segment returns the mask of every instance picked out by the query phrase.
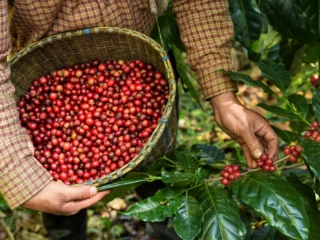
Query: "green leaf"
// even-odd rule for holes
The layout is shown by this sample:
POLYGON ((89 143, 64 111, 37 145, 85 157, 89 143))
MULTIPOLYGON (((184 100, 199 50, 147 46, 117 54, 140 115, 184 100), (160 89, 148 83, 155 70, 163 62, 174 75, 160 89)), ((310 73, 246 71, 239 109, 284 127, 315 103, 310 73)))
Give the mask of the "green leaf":
POLYGON ((253 208, 272 226, 285 235, 294 239, 307 239, 308 235, 309 221, 306 211, 305 211, 303 199, 291 185, 284 179, 272 173, 264 172, 265 173, 258 172, 245 175, 237 181, 231 183, 231 188, 234 194, 244 202, 244 203, 253 208))
POLYGON ((320 233, 319 224, 320 226, 320 213, 318 209, 317 204, 313 190, 307 185, 303 184, 296 175, 292 174, 290 174, 286 179, 295 190, 303 197, 304 201, 304 205, 308 216, 310 221, 309 234, 308 240, 315 240, 319 239, 320 233))
POLYGON ((288 38, 295 39, 303 43, 319 42, 320 38, 320 30, 319 11, 320 5, 319 1, 311 0, 269 0, 264 2, 263 11, 267 14, 272 26, 283 35, 288 38))
POLYGON ((203 211, 201 207, 197 201, 192 197, 191 196, 187 196, 184 200, 182 205, 180 209, 178 211, 175 218, 174 219, 174 228, 176 232, 182 239, 187 240, 192 240, 200 233, 202 222, 203 224, 204 218, 203 211))
POLYGON ((285 142, 289 144, 289 143, 293 142, 299 138, 299 134, 294 133, 290 131, 284 130, 282 130, 274 126, 271 126, 277 135, 285 142))
POLYGON ((260 55, 252 51, 252 45, 254 41, 258 40, 261 34, 267 32, 267 21, 266 16, 259 11, 259 9, 254 0, 229 0, 229 8, 230 14, 232 18, 234 29, 235 40, 241 43, 243 47, 245 47, 248 51, 250 59, 257 61, 260 55))
POLYGON ((309 111, 309 106, 307 101, 305 97, 301 95, 297 94, 293 94, 289 96, 288 95, 288 99, 291 104, 293 104, 297 111, 298 111, 303 114, 304 117, 306 117, 309 111))
POLYGON ((175 151, 175 155, 179 164, 182 168, 183 169, 188 173, 194 173, 197 169, 199 165, 197 158, 192 155, 187 151, 175 151))
POLYGON ((182 56, 182 52, 178 49, 176 45, 172 44, 171 47, 172 50, 176 61, 176 67, 179 75, 187 87, 187 90, 195 101, 199 104, 203 111, 204 110, 202 105, 200 99, 198 91, 194 88, 193 82, 197 81, 195 73, 194 73, 186 63, 184 58, 182 56))
POLYGON ((320 89, 316 89, 316 90, 313 95, 312 101, 313 109, 315 116, 319 122, 320 120, 320 89))
POLYGON ((173 11, 171 6, 169 6, 168 9, 165 14, 159 17, 158 18, 158 22, 163 42, 162 43, 160 36, 157 24, 155 24, 150 34, 150 37, 157 41, 161 46, 163 43, 165 51, 168 51, 170 49, 170 45, 175 44, 182 51, 186 51, 186 50, 182 42, 180 37, 180 33, 176 18, 173 11))
POLYGON ((206 164, 209 164, 221 161, 225 159, 225 157, 224 152, 219 149, 215 146, 206 144, 197 144, 194 146, 198 146, 201 150, 202 148, 202 153, 200 154, 200 158, 201 160, 206 162, 206 164))
POLYGON ((177 189, 168 187, 168 188, 161 189, 158 191, 156 193, 154 197, 161 204, 166 206, 166 210, 164 216, 165 218, 170 216, 176 213, 181 206, 183 201, 183 198, 182 191, 178 190, 177 189))
POLYGON ((280 116, 290 119, 297 120, 301 120, 301 117, 297 115, 296 114, 282 108, 275 106, 271 105, 267 105, 263 103, 258 103, 260 104, 256 105, 268 111, 277 115, 280 116))
POLYGON ((168 217, 175 213, 182 205, 183 197, 180 191, 176 189, 172 188, 165 188, 158 191, 157 192, 154 197, 150 197, 141 201, 137 202, 131 206, 128 210, 122 213, 122 214, 134 217, 134 216, 144 221, 157 222, 164 221, 168 217))
POLYGON ((136 172, 131 172, 127 174, 126 174, 124 178, 116 181, 113 183, 108 184, 104 185, 98 187, 98 191, 103 191, 108 189, 112 189, 112 191, 102 199, 102 202, 107 203, 114 199, 118 197, 122 197, 129 192, 134 190, 137 187, 144 183, 149 182, 150 179, 148 175, 144 173, 136 172))
POLYGON ((193 179, 194 174, 192 173, 176 172, 178 171, 172 172, 166 171, 164 168, 161 173, 162 180, 165 184, 169 184, 172 186, 185 186, 191 183, 193 179))
POLYGON ((202 151, 203 151, 201 147, 200 148, 199 144, 195 144, 194 146, 193 144, 189 150, 192 155, 196 157, 199 157, 197 156, 201 155, 202 151))
POLYGON ((238 73, 230 71, 221 70, 221 72, 222 72, 230 76, 232 80, 246 83, 249 86, 258 87, 262 89, 266 93, 271 93, 277 96, 267 85, 260 81, 251 79, 250 75, 238 73))
POLYGON ((196 184, 197 184, 202 180, 205 178, 207 178, 209 175, 209 173, 204 169, 200 167, 199 167, 196 172, 195 176, 196 184))
POLYGON ((97 188, 99 192, 111 189, 122 187, 126 186, 127 187, 131 188, 132 185, 136 185, 135 186, 142 184, 142 183, 151 182, 153 181, 148 174, 142 173, 136 173, 132 172, 134 173, 130 173, 123 179, 116 180, 115 182, 114 182, 99 186, 97 188))
POLYGON ((311 43, 307 45, 307 48, 305 57, 305 61, 309 63, 316 63, 318 60, 320 56, 320 43, 311 43))
POLYGON ((291 79, 290 72, 286 70, 283 64, 279 63, 274 63, 270 61, 266 60, 260 60, 258 64, 258 65, 262 72, 262 76, 266 78, 270 81, 276 86, 283 92, 287 89, 291 82, 291 79))
POLYGON ((320 144, 317 142, 313 140, 303 138, 301 142, 302 142, 303 152, 305 157, 305 161, 306 161, 315 177, 318 177, 316 178, 320 179, 320 144))
POLYGON ((205 184, 195 190, 197 191, 193 194, 200 204, 203 210, 204 214, 204 221, 202 226, 201 231, 198 237, 201 240, 213 239, 218 240, 228 240, 243 239, 246 233, 246 229, 244 223, 240 220, 239 210, 236 204, 233 200, 228 191, 224 189, 211 187, 205 184))

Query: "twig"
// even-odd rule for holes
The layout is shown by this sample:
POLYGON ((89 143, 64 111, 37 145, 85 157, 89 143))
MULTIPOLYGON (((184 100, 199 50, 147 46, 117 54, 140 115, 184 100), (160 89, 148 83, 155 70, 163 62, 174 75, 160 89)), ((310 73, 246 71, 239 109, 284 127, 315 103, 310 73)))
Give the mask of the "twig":
POLYGON ((7 225, 5 221, 2 219, 1 218, 0 222, 2 226, 7 234, 9 236, 10 240, 15 240, 14 236, 10 229, 7 225))
POLYGON ((208 182, 217 181, 222 179, 222 177, 218 178, 210 179, 205 180, 208 182))
POLYGON ((279 163, 284 161, 290 158, 290 155, 287 156, 274 162, 274 164, 279 164, 279 163))
POLYGON ((295 164, 289 166, 283 167, 286 169, 294 168, 305 164, 306 163, 303 162, 295 164))

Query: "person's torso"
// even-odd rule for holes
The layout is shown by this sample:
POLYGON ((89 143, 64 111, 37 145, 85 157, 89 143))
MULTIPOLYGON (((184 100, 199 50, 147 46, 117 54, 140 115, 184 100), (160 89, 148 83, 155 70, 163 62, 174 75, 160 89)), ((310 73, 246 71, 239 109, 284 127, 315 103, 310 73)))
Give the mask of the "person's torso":
MULTIPOLYGON (((150 9, 149 0, 49 0, 45 1, 35 0, 14 0, 12 17, 11 22, 12 48, 14 53, 46 36, 66 31, 96 26, 114 26, 132 29, 147 34, 149 34, 155 22, 155 18, 150 9)), ((163 4, 162 0, 158 0, 158 5, 163 4)))

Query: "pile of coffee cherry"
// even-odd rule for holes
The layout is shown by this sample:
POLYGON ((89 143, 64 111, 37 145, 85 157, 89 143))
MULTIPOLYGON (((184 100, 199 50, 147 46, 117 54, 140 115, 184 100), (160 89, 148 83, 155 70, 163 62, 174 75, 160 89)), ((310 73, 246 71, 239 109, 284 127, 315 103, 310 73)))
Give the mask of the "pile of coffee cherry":
POLYGON ((50 173, 54 179, 68 184, 81 183, 85 181, 97 179, 123 166, 134 158, 144 146, 159 122, 169 96, 169 86, 162 73, 158 71, 151 65, 139 60, 127 62, 123 60, 109 60, 104 62, 96 61, 84 64, 78 64, 55 71, 34 80, 26 93, 17 104, 21 123, 26 129, 31 138, 35 148, 34 156, 50 173))

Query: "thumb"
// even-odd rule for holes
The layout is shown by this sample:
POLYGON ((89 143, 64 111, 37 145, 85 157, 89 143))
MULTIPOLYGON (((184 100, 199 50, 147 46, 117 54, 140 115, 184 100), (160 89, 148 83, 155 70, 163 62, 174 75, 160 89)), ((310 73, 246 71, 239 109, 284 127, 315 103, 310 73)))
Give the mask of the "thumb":
POLYGON ((258 139, 252 132, 245 132, 244 136, 242 136, 243 139, 250 152, 252 156, 256 159, 260 158, 260 157, 263 153, 263 148, 258 139))
POLYGON ((70 187, 67 194, 68 196, 68 201, 74 201, 85 200, 94 197, 97 193, 98 192, 96 187, 90 186, 80 186, 76 187, 70 187))

